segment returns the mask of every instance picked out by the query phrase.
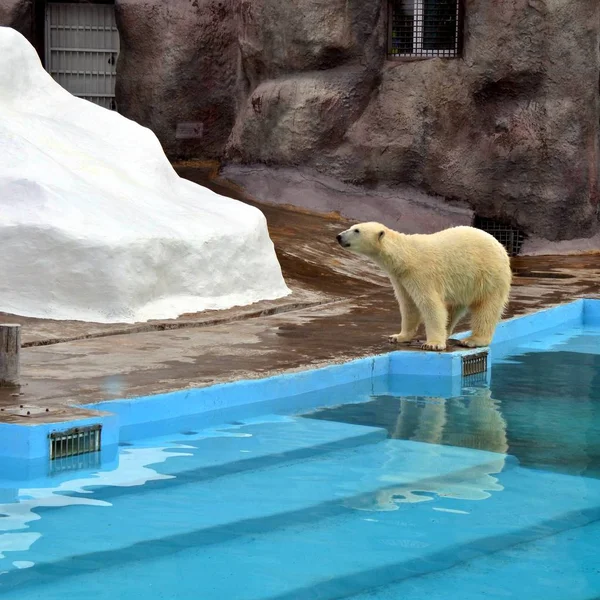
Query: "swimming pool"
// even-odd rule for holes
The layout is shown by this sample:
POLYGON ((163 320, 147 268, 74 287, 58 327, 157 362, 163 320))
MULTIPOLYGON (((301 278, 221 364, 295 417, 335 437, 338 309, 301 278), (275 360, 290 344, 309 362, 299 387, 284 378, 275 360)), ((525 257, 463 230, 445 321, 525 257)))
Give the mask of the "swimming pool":
POLYGON ((600 313, 596 304, 586 319, 531 331, 514 344, 507 340, 492 347, 491 370, 475 378, 399 374, 399 369, 372 369, 372 377, 251 404, 215 404, 210 412, 135 424, 129 405, 123 405, 119 451, 101 465, 72 471, 56 462, 51 475, 22 481, 14 473, 0 482, 0 590, 6 599, 61 598, 83 595, 98 598, 197 599, 389 599, 508 598, 589 600, 600 596, 600 564, 595 551, 600 530, 600 313))

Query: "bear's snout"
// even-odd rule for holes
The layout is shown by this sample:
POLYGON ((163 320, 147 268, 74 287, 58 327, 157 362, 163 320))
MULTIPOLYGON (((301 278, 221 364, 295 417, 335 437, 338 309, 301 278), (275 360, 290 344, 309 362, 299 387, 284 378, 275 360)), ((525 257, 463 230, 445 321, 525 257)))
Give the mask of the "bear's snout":
POLYGON ((344 248, 350 248, 351 244, 350 243, 349 234, 350 234, 349 230, 342 232, 336 236, 336 239, 339 244, 344 248))
POLYGON ((345 241, 344 236, 345 231, 336 236, 336 239, 337 241, 342 247, 347 248, 349 247, 349 244, 345 241))

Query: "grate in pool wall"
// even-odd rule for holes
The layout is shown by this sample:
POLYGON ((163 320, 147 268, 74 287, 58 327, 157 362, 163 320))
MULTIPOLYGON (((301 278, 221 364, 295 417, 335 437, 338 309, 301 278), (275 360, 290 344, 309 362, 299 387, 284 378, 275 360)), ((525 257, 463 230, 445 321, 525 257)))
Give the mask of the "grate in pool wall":
POLYGON ((462 358, 462 377, 470 377, 481 374, 486 373, 488 364, 488 356, 487 352, 481 352, 481 353, 464 356, 462 358))
POLYGON ((99 424, 87 427, 74 428, 60 432, 54 432, 49 434, 50 450, 50 460, 63 459, 92 453, 101 451, 101 435, 102 425, 99 424))
POLYGON ((473 222, 473 227, 483 230, 495 237, 506 249, 508 254, 512 257, 517 256, 520 252, 525 236, 524 232, 516 228, 495 220, 481 217, 476 215, 473 222))

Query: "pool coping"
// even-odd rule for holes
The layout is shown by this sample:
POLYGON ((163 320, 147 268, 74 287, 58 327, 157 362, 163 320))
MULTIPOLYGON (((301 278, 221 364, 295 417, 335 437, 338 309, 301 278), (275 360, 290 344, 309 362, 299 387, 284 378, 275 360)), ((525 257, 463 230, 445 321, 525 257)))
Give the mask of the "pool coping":
MULTIPOLYGON (((105 451, 115 452, 119 442, 121 428, 201 414, 214 410, 260 403, 284 397, 291 397, 334 386, 391 375, 396 376, 423 377, 442 382, 447 389, 436 394, 447 395, 460 389, 463 377, 462 366, 465 357, 487 354, 487 373, 491 368, 492 359, 506 353, 526 336, 560 327, 582 325, 589 322, 600 322, 600 299, 581 298, 571 302, 502 321, 498 326, 491 345, 487 348, 463 349, 450 352, 435 352, 415 350, 406 350, 368 356, 339 364, 276 375, 261 379, 243 380, 128 399, 118 399, 76 406, 91 411, 88 417, 66 421, 37 423, 0 423, 0 458, 10 459, 22 462, 26 466, 30 461, 47 466, 50 461, 49 437, 51 433, 98 425, 102 425, 102 446, 105 451)), ((465 337, 468 331, 452 337, 458 338, 465 337)))

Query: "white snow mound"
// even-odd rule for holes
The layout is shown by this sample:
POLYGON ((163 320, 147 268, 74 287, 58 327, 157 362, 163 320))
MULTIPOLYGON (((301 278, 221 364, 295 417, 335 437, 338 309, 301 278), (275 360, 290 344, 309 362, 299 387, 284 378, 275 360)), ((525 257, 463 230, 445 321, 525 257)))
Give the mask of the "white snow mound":
POLYGON ((0 27, 0 311, 23 316, 108 323, 173 318, 185 313, 250 304, 260 300, 280 298, 290 293, 284 282, 263 214, 257 209, 215 193, 179 177, 169 163, 155 134, 121 115, 75 97, 58 85, 43 68, 32 45, 12 28, 0 27))

